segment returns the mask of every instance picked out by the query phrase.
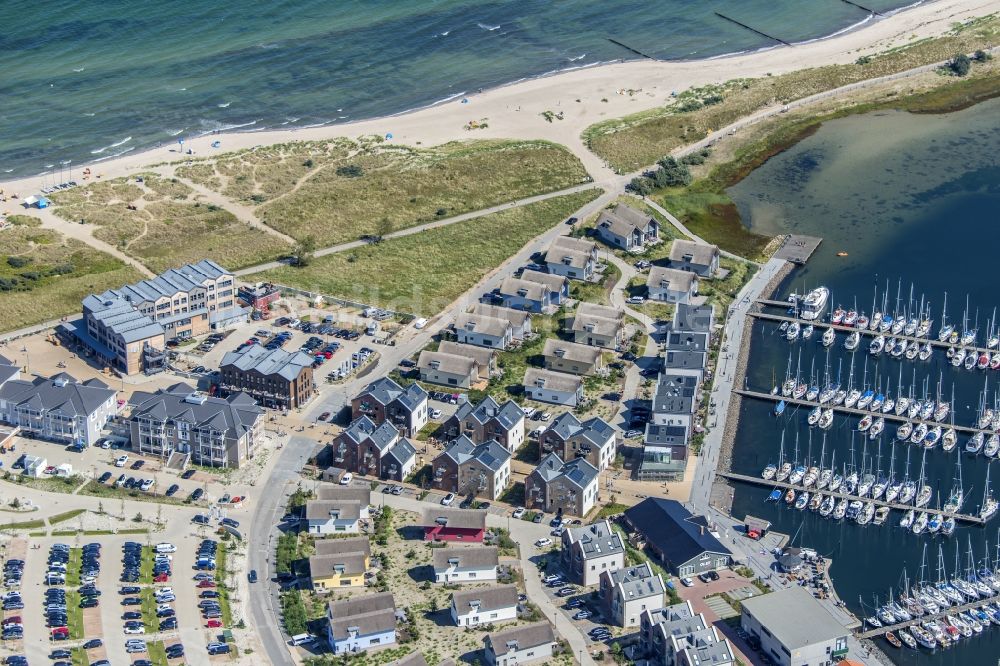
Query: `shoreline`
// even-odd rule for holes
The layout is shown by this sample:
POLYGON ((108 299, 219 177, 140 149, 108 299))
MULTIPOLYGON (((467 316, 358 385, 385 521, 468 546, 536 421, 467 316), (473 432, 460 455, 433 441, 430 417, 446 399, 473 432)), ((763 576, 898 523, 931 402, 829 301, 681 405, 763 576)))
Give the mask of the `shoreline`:
MULTIPOLYGON (((299 128, 253 130, 203 134, 184 143, 194 154, 183 154, 169 144, 74 165, 77 171, 87 166, 107 180, 158 163, 212 157, 257 146, 289 142, 388 134, 399 143, 432 145, 471 138, 517 138, 553 140, 579 152, 586 151, 579 136, 588 125, 664 105, 673 91, 743 77, 756 77, 853 60, 867 52, 872 53, 923 37, 945 32, 954 22, 1000 10, 1000 0, 936 0, 900 8, 882 19, 864 21, 821 38, 786 47, 771 47, 696 60, 627 60, 557 70, 469 94, 454 95, 422 107, 358 121, 299 128), (470 117, 489 119, 489 129, 469 131, 462 129, 470 117), (541 119, 541 113, 554 108, 565 113, 565 119, 554 123, 541 119), (213 141, 223 142, 219 150, 209 147, 213 141), (788 49, 795 49, 795 59, 786 57, 788 49)), ((0 181, 3 189, 25 196, 35 192, 45 175, 33 175, 0 181)), ((603 168, 603 161, 592 155, 584 162, 590 172, 603 168)))

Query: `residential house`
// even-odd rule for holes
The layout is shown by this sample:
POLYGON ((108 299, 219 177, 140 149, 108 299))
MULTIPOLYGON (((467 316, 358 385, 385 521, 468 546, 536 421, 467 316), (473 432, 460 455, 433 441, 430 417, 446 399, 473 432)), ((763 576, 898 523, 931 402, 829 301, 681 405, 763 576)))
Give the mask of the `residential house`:
POLYGON ((332 539, 319 539, 314 541, 314 554, 309 557, 310 578, 313 590, 317 592, 325 592, 347 587, 364 587, 366 575, 371 566, 370 543, 368 537, 355 537, 332 539))
POLYGON ((373 381, 356 397, 352 400, 352 419, 356 419, 363 415, 368 415, 378 426, 386 420, 402 430, 405 437, 414 437, 428 421, 428 394, 422 387, 414 383, 404 388, 388 377, 383 377, 373 381))
POLYGON ((497 548, 492 546, 460 546, 433 549, 433 566, 435 582, 455 584, 460 583, 474 583, 486 581, 496 581, 499 558, 497 548))
POLYGON ((702 613, 695 613, 690 600, 670 606, 642 612, 640 619, 640 648, 650 666, 701 666, 705 664, 732 666, 736 663, 731 646, 706 621, 702 613))
POLYGON ((570 283, 568 278, 564 276, 532 270, 529 269, 522 272, 520 279, 526 281, 541 284, 546 286, 550 293, 550 301, 552 305, 559 306, 563 304, 569 297, 570 291, 570 283))
POLYGON ((696 374, 700 383, 706 364, 709 339, 708 333, 701 333, 678 331, 671 331, 667 336, 664 358, 664 370, 687 370, 696 374))
POLYGON ((532 314, 525 310, 482 303, 476 303, 470 311, 474 314, 509 321, 512 327, 512 339, 517 340, 524 340, 532 335, 532 314))
POLYGON ((546 284, 508 276, 502 282, 496 293, 497 298, 503 306, 519 310, 539 313, 550 312, 555 305, 553 293, 546 284))
POLYGON ((580 457, 584 458, 597 469, 602 471, 610 466, 614 461, 618 444, 618 430, 599 417, 593 417, 581 422, 572 412, 565 412, 554 419, 547 429, 540 436, 540 450, 543 455, 550 451, 555 451, 564 461, 580 457))
POLYGON ((485 526, 486 510, 451 508, 443 507, 428 507, 424 509, 422 523, 424 530, 424 541, 460 541, 468 543, 482 543, 485 533, 485 526))
POLYGON ((393 595, 389 592, 355 596, 341 600, 328 602, 327 609, 328 635, 327 639, 332 651, 336 655, 362 652, 370 648, 394 644, 397 638, 396 631, 396 609, 393 595))
POLYGON ((584 396, 584 389, 583 382, 580 376, 530 367, 526 369, 523 384, 525 395, 528 399, 548 403, 574 407, 583 402, 584 396))
POLYGON ((323 483, 315 485, 315 499, 322 500, 332 500, 355 501, 359 502, 361 506, 361 515, 362 519, 368 519, 371 502, 371 490, 369 486, 358 486, 342 485, 330 483, 323 483))
POLYGON ((627 628, 640 626, 640 616, 644 611, 662 608, 666 589, 661 575, 655 572, 648 561, 637 565, 602 572, 600 576, 600 596, 604 616, 613 624, 627 628))
POLYGON ((488 634, 484 639, 484 654, 486 663, 490 666, 512 666, 552 659, 557 641, 551 626, 547 621, 543 621, 488 634))
POLYGON ((597 222, 595 230, 596 236, 610 246, 628 251, 641 251, 651 245, 659 242, 659 224, 655 219, 642 212, 624 204, 618 204, 612 208, 602 210, 597 222))
POLYGON ((805 588, 796 585, 764 595, 741 601, 741 625, 743 630, 759 641, 762 653, 766 654, 773 663, 782 666, 824 666, 834 663, 847 656, 849 631, 830 611, 805 588))
POLYGON ((581 301, 570 325, 570 330, 574 342, 587 345, 612 349, 618 349, 624 340, 624 313, 618 309, 581 301))
POLYGON ((417 365, 421 381, 446 386, 469 389, 480 380, 480 367, 476 360, 468 357, 435 351, 422 350, 418 358, 417 365))
POLYGON ((626 522, 642 537, 649 548, 672 574, 679 577, 686 577, 727 567, 734 563, 733 553, 712 533, 714 528, 705 517, 692 515, 679 501, 650 497, 623 512, 626 522))
POLYGON ((594 375, 603 369, 603 352, 600 348, 565 341, 554 338, 547 338, 542 353, 544 361, 544 367, 548 370, 578 375, 594 375))
POLYGON ((505 350, 511 343, 513 339, 513 326, 508 320, 471 313, 462 313, 457 316, 454 326, 455 334, 458 342, 501 350, 505 350))
POLYGON ((609 521, 605 519, 594 524, 568 528, 563 532, 560 556, 562 566, 569 579, 582 586, 598 585, 601 572, 617 570, 625 566, 625 551, 622 537, 617 531, 613 530, 609 521))
MULTIPOLYGON (((385 666, 428 666, 427 662, 422 653, 418 651, 414 651, 400 659, 390 662, 385 666)), ((444 666, 442 662, 436 666, 444 666)))
POLYGON ((251 396, 241 392, 231 394, 225 399, 203 394, 183 382, 152 393, 137 391, 129 399, 132 409, 128 421, 131 450, 166 461, 174 452, 190 458, 190 462, 203 466, 237 468, 253 458, 258 444, 262 441, 264 413, 251 396))
POLYGON ((89 446, 96 443, 107 423, 118 413, 117 392, 96 378, 80 382, 67 373, 60 373, 48 378, 38 376, 22 380, 18 368, 12 364, 0 362, 0 419, 5 424, 19 428, 22 436, 44 439, 66 444, 89 446))
POLYGON ((711 305, 694 306, 687 304, 680 304, 676 307, 671 328, 672 331, 711 334, 715 326, 714 310, 711 305))
POLYGON ((460 404, 455 412, 442 426, 441 430, 445 439, 456 439, 463 434, 475 444, 479 444, 493 440, 498 442, 512 454, 523 444, 525 435, 525 418, 523 410, 511 400, 507 400, 502 406, 491 396, 486 396, 482 401, 475 405, 467 401, 460 404))
POLYGON ((488 378, 490 374, 497 370, 497 361, 498 351, 491 349, 457 342, 448 340, 444 340, 439 343, 437 352, 445 353, 468 358, 475 360, 478 365, 481 378, 488 378))
POLYGON ((416 465, 416 447, 405 437, 400 436, 397 426, 387 420, 383 420, 379 426, 369 416, 361 416, 355 420, 334 439, 329 448, 333 464, 354 473, 375 476, 388 480, 403 481, 410 473, 416 465))
POLYGON ((270 350, 260 345, 253 345, 241 351, 230 351, 223 356, 219 371, 221 375, 220 387, 225 393, 243 392, 248 394, 265 407, 288 410, 303 406, 314 395, 313 357, 301 351, 286 351, 279 348, 270 350))
POLYGON ((589 280, 593 278, 597 264, 597 246, 593 242, 566 236, 557 236, 551 243, 546 253, 545 258, 547 270, 551 274, 579 280, 589 280))
POLYGON ((498 499, 510 482, 510 468, 511 452, 494 439, 476 444, 464 434, 454 440, 439 454, 433 460, 432 465, 434 472, 433 487, 438 490, 455 493, 464 496, 477 496, 492 500, 498 499))
POLYGON ((670 268, 692 272, 702 277, 711 277, 719 271, 720 252, 718 246, 684 240, 675 240, 672 244, 669 259, 670 268))
POLYGON ((201 335, 212 329, 224 329, 247 320, 249 310, 236 303, 235 276, 211 260, 205 260, 168 270, 155 277, 84 298, 82 302, 83 317, 60 325, 58 333, 89 348, 98 360, 124 374, 162 371, 165 367, 165 344, 167 340, 184 339, 201 335))
POLYGON ((517 619, 518 597, 518 590, 514 584, 457 591, 453 593, 451 603, 451 616, 454 623, 461 627, 470 627, 485 624, 495 624, 506 621, 517 619))
POLYGON ((644 435, 642 457, 638 474, 639 480, 658 481, 678 481, 683 479, 688 458, 689 419, 678 419, 677 423, 647 423, 644 435))
POLYGON ((544 455, 539 465, 525 478, 525 506, 529 509, 539 510, 564 515, 584 517, 592 510, 598 500, 599 490, 599 471, 584 458, 574 458, 565 463, 555 452, 544 455))
POLYGON ((659 374, 652 401, 652 421, 659 423, 673 415, 685 415, 689 417, 697 410, 699 377, 696 371, 682 370, 669 370, 659 374))
POLYGON ((699 281, 696 273, 658 266, 652 266, 647 277, 647 299, 667 303, 689 303, 698 294, 699 281))
POLYGON ((310 500, 306 502, 305 513, 305 519, 308 533, 315 535, 342 534, 359 534, 363 519, 361 514, 363 508, 367 511, 368 507, 355 500, 310 500))

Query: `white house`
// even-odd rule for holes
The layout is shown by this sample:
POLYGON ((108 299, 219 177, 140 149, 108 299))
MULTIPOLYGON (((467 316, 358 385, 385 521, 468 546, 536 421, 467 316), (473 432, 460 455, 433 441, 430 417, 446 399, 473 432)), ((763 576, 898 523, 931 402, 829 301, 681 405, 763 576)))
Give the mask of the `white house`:
POLYGON ((564 571, 569 575, 570 579, 580 585, 589 586, 598 584, 600 575, 606 571, 612 571, 624 567, 624 546, 622 536, 612 529, 608 519, 593 524, 567 528, 562 535, 562 546, 560 554, 564 571))
POLYGON ((684 240, 675 240, 672 245, 669 257, 669 264, 671 268, 693 272, 702 277, 711 277, 719 270, 720 252, 718 246, 684 240))
POLYGON ((570 291, 568 278, 562 275, 553 274, 527 269, 522 272, 520 280, 537 283, 545 285, 549 289, 551 296, 551 301, 553 305, 561 305, 569 296, 570 291))
POLYGON ((361 514, 361 502, 354 500, 309 500, 306 505, 306 520, 308 533, 321 535, 334 534, 355 534, 360 532, 361 514))
POLYGON ((650 270, 646 281, 649 300, 671 303, 690 303, 692 298, 698 293, 699 280, 697 273, 658 266, 653 266, 650 270))
POLYGON ((597 237, 613 247, 630 251, 642 251, 647 246, 659 242, 658 232, 659 228, 658 222, 653 218, 635 209, 623 204, 618 204, 612 209, 606 209, 601 212, 595 230, 597 237))
POLYGON ((504 306, 516 309, 540 313, 549 309, 553 305, 554 295, 546 284, 508 276, 502 282, 497 292, 504 306))
POLYGON ((450 547, 434 549, 433 566, 436 583, 473 583, 493 581, 497 580, 498 552, 497 547, 487 546, 471 546, 467 547, 450 547))
POLYGON ((517 619, 518 593, 516 585, 502 585, 494 587, 479 587, 468 590, 457 591, 452 595, 451 616, 456 625, 462 627, 470 627, 482 624, 497 623, 517 619))
POLYGON ((527 368, 523 384, 526 397, 536 401, 567 406, 576 406, 583 401, 584 394, 583 381, 579 376, 533 368, 527 368))
POLYGON ((593 277, 597 262, 597 247, 595 243, 566 236, 558 236, 551 243, 546 253, 545 261, 549 273, 566 277, 571 279, 588 280, 593 277))
POLYGON ((418 358, 417 365, 421 381, 446 386, 462 388, 469 388, 475 383, 479 381, 479 365, 475 359, 463 356, 436 351, 422 350, 418 358))
POLYGON ((662 608, 665 594, 665 586, 661 576, 653 570, 648 561, 638 565, 602 572, 600 578, 600 594, 604 615, 616 625, 627 628, 640 626, 640 617, 644 611, 662 608))
POLYGON ((532 331, 532 322, 531 315, 528 311, 516 309, 509 307, 498 306, 482 303, 478 303, 473 306, 472 312, 475 314, 508 321, 512 327, 512 338, 515 340, 522 340, 531 335, 532 331))
POLYGON ((488 634, 484 639, 484 652, 486 663, 492 666, 513 666, 551 659, 556 640, 552 627, 547 621, 543 621, 488 634))
POLYGON ((396 610, 392 592, 382 593, 351 597, 345 600, 329 602, 327 609, 328 632, 327 639, 334 654, 352 654, 364 651, 370 648, 394 644, 396 640, 396 610))
POLYGON ((513 339, 513 326, 509 321, 502 319, 471 313, 462 313, 457 316, 454 328, 458 342, 502 350, 507 348, 513 339))

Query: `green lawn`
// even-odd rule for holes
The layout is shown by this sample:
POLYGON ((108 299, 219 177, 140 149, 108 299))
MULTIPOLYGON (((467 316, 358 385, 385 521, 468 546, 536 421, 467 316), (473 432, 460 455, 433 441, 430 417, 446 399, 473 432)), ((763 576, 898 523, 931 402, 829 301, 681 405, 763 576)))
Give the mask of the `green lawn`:
MULTIPOLYGON (((155 593, 153 587, 146 587, 141 590, 140 595, 142 602, 140 609, 142 613, 142 621, 145 626, 147 633, 154 633, 158 630, 159 624, 159 619, 156 615, 156 610, 157 604, 155 598, 155 593)), ((140 574, 140 583, 145 582, 140 574)))
POLYGON ((153 666, 168 666, 169 662, 166 653, 163 641, 153 641, 151 642, 147 642, 147 658, 152 662, 153 666))
POLYGON ((53 525, 73 519, 86 512, 86 509, 75 509, 51 516, 48 520, 50 525, 53 525))
POLYGON ((450 143, 432 148, 417 148, 395 145, 373 146, 314 170, 295 190, 261 206, 257 214, 267 224, 295 238, 313 237, 322 246, 354 240, 364 234, 381 234, 547 192, 563 189, 586 182, 587 174, 579 160, 562 146, 542 141, 489 140, 450 143), (361 175, 345 175, 344 167, 356 167, 361 175))
MULTIPOLYGON (((84 639, 83 612, 79 605, 81 596, 76 590, 68 590, 66 593, 67 617, 67 625, 69 632, 69 638, 72 640, 84 639)), ((77 567, 77 578, 79 578, 79 573, 77 567)), ((67 575, 67 583, 70 581, 67 575)))
POLYGON ((232 616, 229 598, 229 591, 227 579, 228 574, 227 565, 228 545, 224 542, 220 542, 217 549, 216 558, 216 569, 215 573, 216 577, 217 585, 216 589, 220 595, 218 599, 221 611, 223 626, 227 628, 232 627, 232 616))
POLYGON ((124 499, 154 503, 177 505, 190 504, 194 506, 202 505, 206 502, 189 503, 184 496, 176 495, 171 497, 151 491, 145 492, 138 490, 129 490, 122 488, 116 488, 112 485, 100 483, 93 479, 83 486, 79 494, 119 500, 124 499))
MULTIPOLYGON (((141 553, 139 583, 148 585, 153 583, 153 573, 155 554, 151 546, 143 546, 141 553)), ((152 598, 152 593, 150 589, 150 598, 152 598)))
POLYGON ((610 306, 610 294, 613 287, 621 277, 621 272, 616 265, 608 262, 600 282, 596 283, 577 280, 572 280, 570 284, 570 295, 573 299, 610 306))
POLYGON ((398 311, 429 316, 444 309, 455 299, 535 237, 556 225, 598 195, 597 189, 559 197, 365 247, 316 259, 304 268, 284 267, 256 275, 255 279, 266 280, 307 290, 377 305, 398 311))
POLYGON ((81 647, 76 647, 71 649, 71 662, 73 666, 89 666, 90 662, 89 657, 86 650, 81 647))
POLYGON ((7 331, 35 324, 80 311, 80 299, 90 294, 143 278, 138 271, 106 253, 98 251, 76 239, 68 238, 56 231, 16 224, 0 233, 0 254, 5 258, 0 263, 0 329, 7 331))
POLYGON ((69 550, 69 559, 67 564, 66 583, 67 587, 79 587, 81 583, 82 549, 74 547, 69 550))

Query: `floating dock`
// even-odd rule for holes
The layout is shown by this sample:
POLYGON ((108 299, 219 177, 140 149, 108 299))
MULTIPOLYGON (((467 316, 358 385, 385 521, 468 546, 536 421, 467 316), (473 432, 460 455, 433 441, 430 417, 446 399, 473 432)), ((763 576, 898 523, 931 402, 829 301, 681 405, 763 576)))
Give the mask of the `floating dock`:
POLYGON ((799 265, 804 265, 821 244, 823 239, 819 237, 792 234, 787 236, 781 246, 774 255, 775 258, 783 259, 792 263, 799 265))
POLYGON ((818 489, 814 486, 807 487, 800 484, 794 484, 773 480, 766 480, 760 477, 739 474, 728 472, 717 472, 718 475, 730 480, 753 484, 773 488, 781 488, 786 490, 805 491, 814 494, 828 495, 838 499, 845 499, 852 501, 871 502, 877 506, 884 506, 903 511, 913 509, 918 512, 925 512, 929 515, 938 515, 943 518, 950 516, 963 523, 979 525, 985 525, 986 521, 977 516, 957 513, 949 514, 941 510, 928 507, 917 507, 912 504, 903 504, 870 498, 822 489, 818 489))
POLYGON ((894 631, 927 621, 939 619, 969 610, 976 609, 988 604, 993 603, 1000 602, 1000 594, 990 597, 982 598, 957 606, 953 605, 935 614, 927 614, 911 620, 877 628, 855 634, 860 638, 864 639, 883 635, 890 631, 894 631))

